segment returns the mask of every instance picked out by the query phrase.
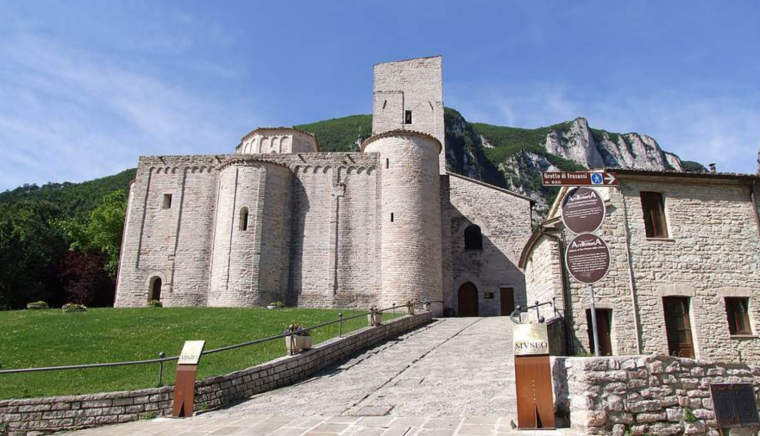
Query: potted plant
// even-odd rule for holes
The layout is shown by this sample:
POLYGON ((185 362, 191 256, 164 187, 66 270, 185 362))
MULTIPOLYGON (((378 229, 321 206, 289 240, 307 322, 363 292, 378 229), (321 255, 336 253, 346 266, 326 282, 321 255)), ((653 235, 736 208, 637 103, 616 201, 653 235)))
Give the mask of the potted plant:
POLYGON ((269 309, 272 310, 281 309, 284 307, 284 303, 280 301, 275 301, 266 306, 268 310, 269 309))
POLYGON ((415 313, 415 308, 416 300, 412 300, 410 301, 408 300, 406 304, 406 313, 409 315, 414 315, 415 313))
POLYGON ((288 326, 283 333, 286 334, 290 333, 291 335, 284 337, 287 351, 289 355, 293 355, 303 350, 307 350, 312 348, 312 338, 309 331, 305 329, 302 324, 295 323, 288 326))
POLYGON ((382 312, 378 312, 377 306, 373 306, 369 308, 368 318, 368 322, 370 326, 378 326, 382 324, 382 312))

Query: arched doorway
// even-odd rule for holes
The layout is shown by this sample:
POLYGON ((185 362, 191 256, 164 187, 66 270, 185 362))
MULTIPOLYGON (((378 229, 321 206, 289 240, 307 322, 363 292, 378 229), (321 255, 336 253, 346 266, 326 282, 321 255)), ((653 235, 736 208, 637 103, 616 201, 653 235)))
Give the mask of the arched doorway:
POLYGON ((161 300, 161 295, 162 281, 160 277, 154 277, 151 282, 148 301, 161 300))
POLYGON ((462 317, 471 317, 478 316, 479 312, 478 307, 478 291, 476 286, 472 282, 467 282, 460 286, 458 293, 458 315, 462 317))

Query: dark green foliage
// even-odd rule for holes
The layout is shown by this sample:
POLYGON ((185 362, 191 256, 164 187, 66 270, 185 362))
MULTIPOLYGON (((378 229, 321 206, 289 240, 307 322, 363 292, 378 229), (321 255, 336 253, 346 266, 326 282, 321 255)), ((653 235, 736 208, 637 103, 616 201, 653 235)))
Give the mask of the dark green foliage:
POLYGON ((61 234, 50 223, 61 218, 62 212, 54 205, 45 201, 21 201, 8 204, 0 204, 0 270, 0 309, 19 308, 25 307, 28 302, 44 300, 54 305, 61 303, 62 296, 57 278, 57 263, 66 250, 67 244, 61 234))
POLYGON ((70 248, 83 253, 94 254, 103 253, 106 258, 104 263, 106 272, 111 276, 115 278, 118 268, 119 256, 127 205, 127 192, 122 190, 117 190, 106 195, 101 199, 101 203, 96 207, 85 217, 80 216, 62 221, 60 225, 63 233, 71 243, 70 248))
POLYGON ((707 168, 706 168, 701 164, 697 162, 691 161, 681 161, 683 169, 687 171, 702 172, 707 172, 707 168))
POLYGON ((37 302, 32 302, 27 304, 27 309, 30 310, 45 310, 50 308, 48 304, 44 301, 35 301, 37 302))
POLYGON ((321 152, 350 152, 359 151, 357 142, 361 143, 365 139, 371 136, 372 124, 372 115, 355 115, 346 117, 321 121, 309 124, 294 126, 296 128, 313 134, 318 138, 321 152))
POLYGON ((34 184, 22 186, 13 190, 0 193, 0 205, 4 203, 14 203, 24 200, 32 202, 48 201, 55 204, 65 215, 70 217, 87 214, 100 204, 104 196, 118 190, 128 191, 130 182, 135 177, 136 169, 129 169, 115 175, 80 183, 49 183, 39 187, 34 184))
POLYGON ((148 306, 151 307, 163 307, 163 303, 161 301, 157 300, 151 300, 148 302, 148 306))

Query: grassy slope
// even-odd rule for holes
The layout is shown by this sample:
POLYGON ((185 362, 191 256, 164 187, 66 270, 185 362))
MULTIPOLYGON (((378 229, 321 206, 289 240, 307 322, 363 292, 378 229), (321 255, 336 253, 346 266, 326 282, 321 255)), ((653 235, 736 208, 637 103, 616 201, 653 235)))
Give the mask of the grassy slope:
MULTIPOLYGON (((337 319, 338 310, 300 309, 268 310, 264 308, 240 309, 218 308, 137 308, 133 309, 91 309, 86 313, 63 314, 60 310, 0 312, 0 360, 3 369, 81 364, 156 358, 160 350, 173 357, 179 353, 185 340, 206 340, 209 349, 279 334, 289 323, 298 322, 310 326, 337 319)), ((7 375, 0 376, 0 399, 87 393, 153 387, 157 382, 158 364, 123 367, 7 375)), ((282 339, 232 351, 204 356, 199 371, 200 378, 223 374, 242 369, 285 355, 285 345, 282 339)), ((313 335, 315 344, 338 335, 338 324, 314 331, 313 335)), ((368 325, 365 316, 344 323, 344 332, 368 325)), ((165 365, 164 384, 172 384, 176 367, 173 363, 165 365)), ((346 317, 360 312, 342 311, 346 317)))

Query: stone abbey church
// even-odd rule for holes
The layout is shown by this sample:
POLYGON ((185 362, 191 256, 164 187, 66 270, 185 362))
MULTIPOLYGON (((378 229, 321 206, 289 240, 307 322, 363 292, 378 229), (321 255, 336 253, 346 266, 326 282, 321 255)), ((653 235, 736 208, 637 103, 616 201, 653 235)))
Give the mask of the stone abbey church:
POLYGON ((140 157, 136 180, 131 185, 115 306, 142 306, 157 298, 167 306, 255 306, 277 301, 304 307, 366 308, 372 305, 386 307, 412 300, 428 300, 439 315, 447 307, 463 315, 499 315, 511 312, 515 304, 525 304, 525 278, 518 266, 521 251, 531 235, 531 200, 506 190, 445 171, 446 158, 441 56, 375 65, 374 78, 372 136, 363 142, 360 152, 320 152, 318 140, 310 134, 291 128, 259 128, 244 136, 232 155, 217 155, 140 157))

